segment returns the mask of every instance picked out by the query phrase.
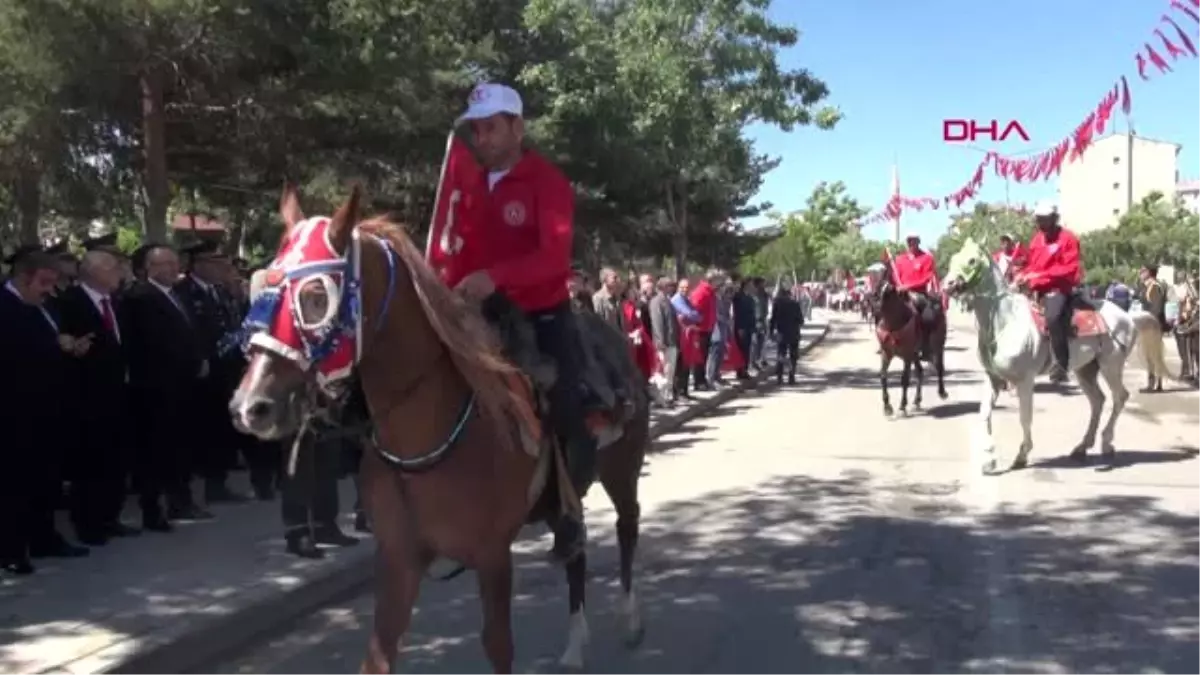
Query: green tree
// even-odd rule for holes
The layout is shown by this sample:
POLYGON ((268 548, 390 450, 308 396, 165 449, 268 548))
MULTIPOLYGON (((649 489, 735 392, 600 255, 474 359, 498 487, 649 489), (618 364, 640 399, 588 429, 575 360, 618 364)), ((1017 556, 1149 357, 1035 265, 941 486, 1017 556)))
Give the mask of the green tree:
POLYGON ((972 211, 953 215, 950 219, 950 225, 946 233, 939 238, 933 250, 938 266, 939 277, 945 274, 950 260, 961 248, 963 242, 968 238, 972 238, 987 248, 999 248, 999 240, 1002 235, 1010 235, 1020 242, 1028 242, 1033 235, 1033 222, 1028 213, 1002 205, 977 203, 972 211))
POLYGON ((1186 207, 1180 199, 1171 200, 1154 191, 1121 217, 1117 226, 1087 233, 1080 238, 1086 282, 1092 284, 1104 284, 1117 279, 1132 283, 1136 281, 1138 268, 1146 264, 1170 265, 1180 269, 1196 270, 1200 265, 1200 217, 1186 207))

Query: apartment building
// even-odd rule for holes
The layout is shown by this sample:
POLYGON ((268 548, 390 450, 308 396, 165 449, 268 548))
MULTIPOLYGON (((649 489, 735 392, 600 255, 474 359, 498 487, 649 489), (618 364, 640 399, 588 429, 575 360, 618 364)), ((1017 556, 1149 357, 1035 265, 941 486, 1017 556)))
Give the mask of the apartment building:
POLYGON ((1058 186, 1060 210, 1064 224, 1079 233, 1115 226, 1129 204, 1135 204, 1155 190, 1167 196, 1175 194, 1179 180, 1177 162, 1181 146, 1175 143, 1134 136, 1131 144, 1129 134, 1112 134, 1096 140, 1081 158, 1063 165, 1058 186))
POLYGON ((1190 180, 1178 183, 1176 187, 1176 193, 1182 200, 1185 206, 1190 209, 1193 213, 1200 214, 1200 180, 1190 180))

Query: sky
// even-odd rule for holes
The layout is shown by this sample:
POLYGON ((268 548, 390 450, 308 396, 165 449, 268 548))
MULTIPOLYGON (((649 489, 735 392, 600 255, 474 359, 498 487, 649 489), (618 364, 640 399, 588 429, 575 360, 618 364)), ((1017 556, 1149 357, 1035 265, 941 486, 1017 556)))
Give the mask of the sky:
MULTIPOLYGON (((1172 63, 1174 71, 1160 76, 1151 65, 1149 82, 1138 78, 1133 55, 1152 35, 1170 0, 1008 0, 1004 2, 851 0, 774 0, 770 17, 801 29, 800 43, 779 55, 785 68, 806 68, 830 87, 829 104, 839 106, 845 118, 831 132, 805 126, 788 133, 758 124, 749 131, 759 150, 782 158, 782 165, 769 174, 757 198, 784 212, 802 208, 814 185, 821 181, 844 181, 851 196, 873 211, 882 208, 890 194, 893 163, 898 165, 901 193, 910 197, 941 197, 965 185, 984 153, 942 140, 942 119, 1018 120, 1031 137, 1028 144, 1012 133, 1004 143, 989 143, 981 137, 979 145, 1012 156, 1039 152, 1064 140, 1124 74, 1130 83, 1134 129, 1139 135, 1183 144, 1179 164, 1181 179, 1200 179, 1200 68, 1194 57, 1172 63)), ((902 232, 915 231, 930 245, 947 230, 948 217, 945 210, 918 212, 906 210, 901 221, 902 232)), ((1030 184, 1009 184, 1011 202, 1030 204, 1055 195, 1056 179, 1030 184)), ((1006 183, 988 169, 979 200, 1004 202, 1006 183)), ((884 222, 863 228, 867 238, 890 239, 892 223, 884 222)), ((1200 47, 1196 23, 1180 12, 1170 13, 1200 47)), ((744 222, 750 228, 770 222, 761 217, 744 222)), ((1125 122, 1118 109, 1117 126, 1123 132, 1125 122)), ((1173 37, 1175 30, 1164 23, 1164 33, 1173 37)))

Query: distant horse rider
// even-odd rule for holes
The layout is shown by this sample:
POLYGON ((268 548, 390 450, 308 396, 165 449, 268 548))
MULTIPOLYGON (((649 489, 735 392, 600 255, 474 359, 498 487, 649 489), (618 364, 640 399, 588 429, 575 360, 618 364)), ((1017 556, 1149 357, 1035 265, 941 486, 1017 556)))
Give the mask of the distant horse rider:
POLYGON ((1075 234, 1061 226, 1057 206, 1048 200, 1038 203, 1033 214, 1037 230, 1030 243, 1025 267, 1014 277, 1014 283, 1025 286, 1043 298, 1044 316, 1055 362, 1049 377, 1053 383, 1061 383, 1067 380, 1069 368, 1069 330, 1071 318, 1071 302, 1075 288, 1081 281, 1080 244, 1075 234))
POLYGON ((993 253, 993 260, 1002 270, 1006 279, 1011 279, 1014 274, 1024 265, 1026 254, 1020 243, 1011 234, 1005 233, 1000 236, 1001 248, 993 253))
POLYGON ((936 262, 933 255, 921 248, 919 235, 910 232, 906 238, 907 251, 897 257, 894 262, 894 269, 899 291, 909 293, 914 306, 921 318, 921 335, 920 344, 923 357, 929 357, 929 336, 934 329, 942 308, 940 298, 933 297, 931 293, 936 281, 936 262))
MULTIPOLYGON (((452 258, 445 280, 467 298, 482 302, 483 313, 491 322, 511 315, 514 307, 529 319, 535 332, 537 350, 556 362, 557 376, 549 391, 550 413, 556 433, 565 440, 566 464, 573 484, 581 499, 592 482, 595 469, 596 442, 586 426, 580 383, 584 361, 567 282, 572 276, 573 221, 575 205, 573 188, 560 170, 538 152, 524 147, 525 130, 522 99, 516 90, 497 83, 478 84, 469 97, 468 108, 457 122, 469 124, 477 156, 486 171, 487 194, 481 196, 481 218, 464 224, 460 234, 464 243, 460 253, 452 258)), ((564 514, 554 522, 554 554, 563 562, 572 559, 585 548, 586 534, 581 514, 564 514)))

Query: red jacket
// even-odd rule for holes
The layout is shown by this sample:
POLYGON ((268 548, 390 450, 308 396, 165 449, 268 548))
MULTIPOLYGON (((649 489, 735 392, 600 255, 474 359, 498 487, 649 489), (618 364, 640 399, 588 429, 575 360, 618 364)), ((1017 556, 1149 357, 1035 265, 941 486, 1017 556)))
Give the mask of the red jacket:
POLYGON ((706 281, 700 281, 688 297, 692 305, 700 315, 700 319, 696 327, 703 332, 711 332, 715 329, 717 318, 717 300, 714 288, 706 281))
POLYGON ((453 287, 466 276, 481 269, 487 271, 499 289, 526 313, 545 310, 570 300, 566 282, 571 275, 573 236, 574 194, 570 184, 559 170, 535 151, 526 151, 520 161, 496 183, 490 193, 485 190, 471 196, 467 208, 472 214, 461 225, 462 250, 448 261, 444 279, 453 287))
POLYGON ((1032 291, 1043 292, 1055 290, 1069 294, 1082 280, 1082 271, 1080 261, 1080 247, 1078 239, 1071 231, 1060 227, 1050 242, 1042 231, 1038 231, 1030 242, 1027 257, 1021 275, 1028 279, 1028 286, 1032 291))
POLYGON ((924 250, 920 250, 915 254, 907 251, 895 257, 893 264, 896 278, 901 290, 915 291, 929 293, 936 276, 936 264, 933 256, 924 250))
POLYGON ((1007 256, 1011 258, 1011 264, 1015 266, 1020 266, 1024 264, 1027 254, 1020 243, 1015 244, 1011 255, 1006 254, 1005 250, 1002 248, 993 253, 993 260, 998 263, 1007 256))

